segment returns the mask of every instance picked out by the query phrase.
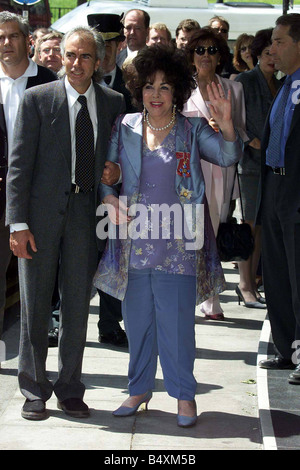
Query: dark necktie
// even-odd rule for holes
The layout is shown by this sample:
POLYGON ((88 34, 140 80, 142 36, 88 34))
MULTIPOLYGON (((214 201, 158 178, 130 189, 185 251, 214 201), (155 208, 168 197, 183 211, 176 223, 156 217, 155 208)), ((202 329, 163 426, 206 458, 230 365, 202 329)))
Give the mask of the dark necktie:
POLYGON ((107 75, 103 77, 104 81, 107 85, 110 85, 112 77, 111 75, 107 75))
POLYGON ((94 135, 93 128, 87 106, 87 101, 85 96, 82 95, 78 97, 78 101, 81 105, 81 108, 77 114, 75 127, 76 141, 76 155, 75 178, 76 185, 84 192, 90 191, 94 185, 94 168, 95 164, 94 162, 95 158, 94 151, 94 135))
POLYGON ((280 159, 281 151, 280 153, 282 133, 284 121, 284 117, 287 101, 290 91, 292 81, 290 76, 286 78, 284 83, 280 101, 279 101, 273 123, 271 129, 268 148, 268 162, 272 168, 278 167, 280 159))

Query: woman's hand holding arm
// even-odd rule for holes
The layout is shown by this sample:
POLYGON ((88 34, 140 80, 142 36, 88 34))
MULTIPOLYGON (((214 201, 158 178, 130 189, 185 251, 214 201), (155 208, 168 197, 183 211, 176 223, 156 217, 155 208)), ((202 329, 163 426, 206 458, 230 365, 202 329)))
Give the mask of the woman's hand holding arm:
POLYGON ((113 224, 118 225, 129 222, 131 219, 129 215, 128 217, 128 209, 120 199, 113 195, 106 195, 102 201, 106 206, 109 218, 113 224))

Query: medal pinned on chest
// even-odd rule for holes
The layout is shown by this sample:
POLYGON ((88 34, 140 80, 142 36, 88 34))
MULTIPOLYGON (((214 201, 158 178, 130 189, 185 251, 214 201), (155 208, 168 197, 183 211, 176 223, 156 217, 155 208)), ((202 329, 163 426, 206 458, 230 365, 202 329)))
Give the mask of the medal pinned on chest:
POLYGON ((177 174, 182 177, 191 177, 190 160, 190 153, 188 152, 176 152, 176 157, 178 161, 177 170, 177 174))

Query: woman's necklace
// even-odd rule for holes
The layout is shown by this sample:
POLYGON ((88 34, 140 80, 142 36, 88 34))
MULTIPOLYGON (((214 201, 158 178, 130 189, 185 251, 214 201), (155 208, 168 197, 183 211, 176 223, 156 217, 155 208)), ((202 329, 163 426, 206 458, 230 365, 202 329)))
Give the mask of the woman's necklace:
POLYGON ((150 128, 151 129, 155 131, 162 131, 170 127, 175 121, 176 116, 174 112, 173 114, 171 120, 167 125, 163 127, 159 127, 157 128, 151 125, 149 121, 149 116, 147 112, 146 117, 147 124, 150 128))

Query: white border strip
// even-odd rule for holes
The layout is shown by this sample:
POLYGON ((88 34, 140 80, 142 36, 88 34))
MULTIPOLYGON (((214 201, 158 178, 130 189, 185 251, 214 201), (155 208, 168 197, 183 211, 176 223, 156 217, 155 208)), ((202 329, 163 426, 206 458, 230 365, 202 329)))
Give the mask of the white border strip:
POLYGON ((267 350, 271 332, 270 323, 267 317, 264 321, 261 333, 258 350, 257 361, 257 385, 258 405, 262 434, 264 450, 278 450, 273 427, 270 408, 268 386, 267 369, 260 368, 258 364, 262 360, 267 359, 267 350))

